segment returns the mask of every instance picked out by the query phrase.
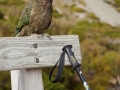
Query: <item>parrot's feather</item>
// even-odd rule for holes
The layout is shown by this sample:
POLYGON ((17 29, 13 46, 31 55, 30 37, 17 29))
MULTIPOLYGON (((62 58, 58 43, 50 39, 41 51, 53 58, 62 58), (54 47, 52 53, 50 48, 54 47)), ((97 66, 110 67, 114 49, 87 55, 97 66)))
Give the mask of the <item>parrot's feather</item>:
POLYGON ((44 29, 48 29, 51 23, 51 19, 50 21, 46 28, 44 29))
POLYGON ((16 36, 22 30, 22 28, 29 23, 30 15, 31 14, 32 6, 33 3, 32 2, 33 2, 33 0, 30 0, 27 6, 27 4, 22 13, 17 25, 16 31, 14 36, 16 36), (29 5, 29 6, 28 6, 29 5))

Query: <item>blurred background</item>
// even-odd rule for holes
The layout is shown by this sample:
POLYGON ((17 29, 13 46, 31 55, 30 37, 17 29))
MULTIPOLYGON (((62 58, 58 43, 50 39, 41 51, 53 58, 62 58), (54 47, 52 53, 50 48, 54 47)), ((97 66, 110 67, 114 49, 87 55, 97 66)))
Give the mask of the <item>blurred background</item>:
MULTIPOLYGON (((75 34, 79 36, 80 40, 81 49, 82 57, 82 64, 81 68, 85 77, 87 80, 92 90, 120 90, 120 84, 118 78, 120 75, 120 69, 119 71, 120 65, 120 0, 53 0, 53 17, 51 27, 45 32, 50 34, 51 35, 62 35, 75 34)), ((13 37, 16 26, 21 13, 25 5, 25 3, 29 0, 0 0, 0 37, 13 37)), ((45 90, 84 90, 84 88, 76 72, 72 70, 71 66, 67 66, 66 68, 65 66, 64 72, 61 79, 59 83, 53 84, 48 80, 48 75, 51 69, 52 68, 44 69, 43 70, 43 78, 45 90)), ((10 75, 8 71, 3 71, 1 72, 0 73, 0 90, 11 90, 10 77, 10 75)))

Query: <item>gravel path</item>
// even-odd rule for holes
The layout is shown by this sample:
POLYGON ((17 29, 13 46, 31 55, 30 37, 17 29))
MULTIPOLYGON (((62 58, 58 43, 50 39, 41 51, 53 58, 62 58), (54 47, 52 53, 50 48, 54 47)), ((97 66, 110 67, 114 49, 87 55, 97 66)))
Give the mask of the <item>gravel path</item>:
POLYGON ((112 6, 106 3, 102 0, 84 0, 86 4, 87 8, 89 8, 89 10, 93 12, 102 22, 105 22, 113 26, 117 26, 120 25, 120 13, 115 10, 112 6))

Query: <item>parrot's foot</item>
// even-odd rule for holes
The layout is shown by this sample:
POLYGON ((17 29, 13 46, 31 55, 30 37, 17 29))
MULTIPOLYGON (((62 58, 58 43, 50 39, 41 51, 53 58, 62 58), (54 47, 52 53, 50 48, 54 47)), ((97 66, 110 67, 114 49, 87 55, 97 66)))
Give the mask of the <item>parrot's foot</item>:
POLYGON ((48 40, 52 40, 50 35, 46 33, 44 33, 40 36, 43 37, 41 38, 46 37, 50 39, 48 40))
POLYGON ((49 38, 49 40, 52 40, 50 35, 46 33, 42 33, 44 34, 31 34, 32 37, 44 38, 45 37, 49 38))

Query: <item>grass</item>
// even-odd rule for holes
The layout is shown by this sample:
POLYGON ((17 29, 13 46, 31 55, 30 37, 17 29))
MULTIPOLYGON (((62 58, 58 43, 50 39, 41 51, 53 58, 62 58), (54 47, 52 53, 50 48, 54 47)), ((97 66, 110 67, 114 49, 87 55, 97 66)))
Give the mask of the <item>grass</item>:
POLYGON ((99 20, 99 18, 94 15, 96 14, 93 13, 87 12, 87 16, 91 19, 95 20, 99 20))
POLYGON ((116 28, 104 23, 98 22, 91 22, 91 23, 85 20, 79 22, 77 22, 79 23, 75 26, 69 29, 69 34, 73 33, 79 35, 80 36, 80 40, 82 41, 87 37, 90 35, 91 38, 96 39, 102 37, 106 37, 113 38, 120 37, 119 32, 120 34, 120 27, 116 27, 116 28))
POLYGON ((70 6, 70 10, 73 12, 76 12, 81 13, 86 11, 79 7, 75 7, 77 6, 74 4, 70 6))
POLYGON ((15 1, 11 0, 0 0, 0 4, 5 5, 19 5, 24 3, 23 0, 13 0, 15 1))
POLYGON ((56 10, 54 8, 53 13, 53 17, 58 18, 60 18, 66 15, 61 14, 56 10))
POLYGON ((116 5, 120 7, 120 0, 114 0, 116 5))

